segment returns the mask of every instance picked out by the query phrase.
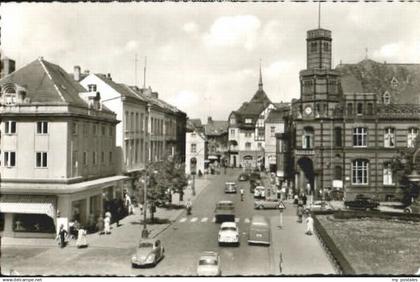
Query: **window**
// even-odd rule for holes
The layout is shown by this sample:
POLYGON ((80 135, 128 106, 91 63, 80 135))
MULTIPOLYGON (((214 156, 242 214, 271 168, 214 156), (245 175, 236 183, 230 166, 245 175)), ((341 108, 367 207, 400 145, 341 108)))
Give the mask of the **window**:
POLYGON ((109 136, 112 137, 113 135, 113 126, 110 126, 109 129, 109 136))
POLYGON ((257 145, 258 149, 262 149, 262 143, 258 142, 257 145))
POLYGON ((191 135, 191 137, 195 138, 196 136, 196 132, 192 132, 191 135))
POLYGON ((191 144, 191 153, 196 153, 197 145, 195 144, 191 144))
POLYGON ((97 125, 96 124, 92 124, 92 132, 93 136, 96 136, 97 132, 97 125))
POLYGON ((235 135, 235 130, 233 129, 231 129, 230 132, 231 135, 235 135))
POLYGON ((105 136, 106 134, 106 129, 105 125, 102 125, 101 128, 101 132, 102 136, 105 136))
POLYGON ((129 112, 127 111, 125 111, 125 130, 126 132, 129 131, 130 126, 129 121, 129 112))
POLYGON ((245 145, 245 149, 246 149, 250 150, 251 148, 251 143, 250 142, 246 142, 245 145))
POLYGON ((385 105, 389 105, 391 101, 391 96, 389 92, 387 90, 383 95, 383 102, 385 105))
POLYGON ((36 152, 36 167, 39 168, 46 168, 47 166, 47 152, 36 152))
POLYGON ((73 151, 72 162, 73 167, 77 167, 78 165, 78 151, 73 151))
POLYGON ((373 104, 372 103, 368 103, 367 108, 367 114, 369 115, 373 115, 373 104))
POLYGON ((144 115, 145 114, 141 113, 140 118, 140 130, 143 131, 144 131, 144 115))
POLYGON ((275 126, 271 126, 270 129, 270 136, 273 137, 275 136, 275 126))
POLYGON ((252 136, 252 132, 248 131, 246 132, 245 133, 245 137, 251 137, 252 136))
POLYGON ((312 127, 305 127, 304 130, 302 138, 302 148, 305 149, 312 149, 313 147, 313 141, 314 131, 312 127))
POLYGON ((347 106, 347 113, 348 115, 352 115, 353 113, 353 104, 352 103, 348 103, 347 106))
POLYGON ((391 164, 388 162, 386 163, 384 163, 383 172, 383 184, 386 185, 393 185, 393 176, 391 164))
POLYGON ((251 124, 252 123, 252 119, 250 118, 246 118, 245 121, 246 124, 251 124))
POLYGON ((317 51, 317 42, 311 42, 311 52, 313 52, 317 51))
POLYGON ((6 121, 5 124, 5 133, 8 134, 16 134, 16 121, 6 121))
POLYGON ((328 42, 324 42, 323 44, 324 48, 324 51, 329 51, 330 47, 329 49, 329 43, 328 42))
POLYGON ((334 179, 337 180, 342 180, 342 167, 340 166, 335 166, 334 171, 334 179))
POLYGON ((410 128, 408 129, 407 142, 407 147, 410 148, 414 148, 415 144, 414 143, 416 138, 418 134, 418 129, 416 128, 410 128))
POLYGON ((110 151, 109 154, 109 163, 112 163, 112 159, 113 155, 112 157, 112 151, 110 151))
POLYGON ((235 124, 236 120, 233 116, 231 119, 230 117, 230 124, 235 124))
POLYGON ((96 84, 88 84, 88 91, 91 92, 96 92, 97 88, 96 84))
POLYGON ((88 123, 85 123, 83 126, 83 134, 84 136, 88 136, 88 125, 89 127, 88 123))
POLYGON ((368 180, 369 164, 367 160, 354 160, 352 163, 352 184, 355 185, 366 185, 368 184, 368 180))
POLYGON ((73 135, 77 135, 78 131, 78 124, 75 122, 73 122, 72 125, 72 133, 73 135))
POLYGON ((264 140, 265 134, 265 128, 263 127, 258 127, 257 130, 257 138, 255 139, 260 140, 264 140))
POLYGON ((37 122, 37 134, 47 134, 48 132, 48 122, 44 121, 39 121, 41 122, 37 122))
POLYGON ((83 165, 87 165, 88 160, 87 157, 87 152, 83 152, 83 165))
POLYGON ((393 128, 385 128, 384 133, 384 147, 387 148, 391 148, 395 147, 395 129, 393 128))
POLYGON ((16 165, 16 152, 9 151, 5 151, 7 152, 4 152, 4 166, 7 167, 15 167, 16 165))
POLYGON ((139 114, 137 113, 135 113, 135 130, 136 132, 139 131, 139 114))
POLYGON ((367 147, 367 128, 354 128, 353 131, 353 146, 356 147, 367 147))
POLYGON ((342 129, 339 127, 335 127, 334 130, 334 145, 337 147, 342 147, 342 129))
POLYGON ((101 163, 104 164, 105 162, 105 152, 102 151, 101 154, 101 163))
POLYGON ((92 152, 92 161, 93 165, 96 165, 97 161, 97 152, 92 152))
POLYGON ((363 113, 363 103, 358 103, 357 106, 357 115, 362 115, 363 113))

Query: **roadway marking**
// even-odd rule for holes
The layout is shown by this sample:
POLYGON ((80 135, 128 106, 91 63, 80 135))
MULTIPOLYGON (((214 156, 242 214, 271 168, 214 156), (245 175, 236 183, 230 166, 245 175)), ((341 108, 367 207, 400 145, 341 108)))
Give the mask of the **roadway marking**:
POLYGON ((188 219, 184 217, 185 218, 180 219, 179 223, 180 222, 184 222, 188 219))
POLYGON ((238 223, 239 223, 240 219, 241 218, 235 218, 235 222, 238 223))
POLYGON ((250 223, 250 219, 249 218, 245 218, 244 221, 246 223, 250 223))
POLYGON ((199 218, 195 217, 191 219, 190 222, 194 222, 198 220, 198 219, 199 218))
POLYGON ((208 218, 206 217, 205 217, 201 219, 201 222, 207 222, 208 218))

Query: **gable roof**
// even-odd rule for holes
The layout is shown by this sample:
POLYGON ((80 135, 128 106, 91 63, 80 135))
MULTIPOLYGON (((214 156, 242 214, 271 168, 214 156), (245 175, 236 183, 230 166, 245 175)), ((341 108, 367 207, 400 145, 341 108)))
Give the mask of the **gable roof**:
POLYGON ((228 123, 227 121, 223 121, 213 120, 204 125, 205 135, 208 136, 219 136, 225 134, 227 134, 228 130, 228 123))
POLYGON ((341 84, 343 88, 343 93, 350 92, 356 92, 373 93, 381 95, 388 90, 391 94, 394 103, 405 104, 415 103, 420 104, 419 96, 420 90, 420 64, 397 64, 381 63, 368 59, 366 59, 356 64, 340 64, 335 68, 341 73, 341 84))
POLYGON ((12 73, 0 79, 0 85, 8 83, 15 83, 26 88, 26 96, 30 99, 31 103, 54 104, 73 105, 83 107, 89 107, 83 99, 79 97, 79 93, 87 91, 59 66, 51 63, 45 60, 41 57, 12 73))
MULTIPOLYGON (((134 99, 139 99, 139 98, 136 94, 132 92, 128 86, 124 84, 118 83, 114 81, 106 75, 104 74, 98 73, 94 74, 114 90, 124 97, 130 97, 134 99)), ((144 102, 144 99, 140 99, 143 100, 144 102)))
POLYGON ((280 123, 284 122, 283 117, 287 115, 289 111, 289 108, 284 108, 280 109, 272 110, 269 114, 266 120, 266 123, 280 123))

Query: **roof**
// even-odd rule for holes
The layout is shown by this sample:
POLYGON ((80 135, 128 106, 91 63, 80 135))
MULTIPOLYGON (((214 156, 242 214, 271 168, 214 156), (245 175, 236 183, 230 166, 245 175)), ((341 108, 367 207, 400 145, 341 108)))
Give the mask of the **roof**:
POLYGON ((276 109, 277 110, 272 110, 269 114, 266 120, 266 123, 279 123, 283 122, 283 118, 288 112, 288 107, 287 110, 285 109, 280 110, 276 109))
POLYGON ((192 124, 196 127, 202 127, 201 119, 189 119, 190 123, 192 124))
POLYGON ((366 59, 356 64, 340 64, 335 68, 340 72, 342 79, 342 88, 344 85, 343 93, 360 91, 366 93, 375 93, 378 95, 382 95, 386 90, 390 92, 393 103, 402 104, 406 104, 413 103, 420 104, 419 96, 420 90, 420 64, 399 64, 381 63, 368 59, 366 59))
POLYGON ((79 93, 87 91, 59 66, 51 63, 42 58, 38 58, 29 64, 6 76, 0 80, 0 85, 3 85, 7 83, 15 83, 26 88, 26 97, 30 99, 31 103, 54 104, 75 105, 73 106, 89 107, 83 99, 79 97, 79 93))
POLYGON ((110 78, 108 76, 104 74, 96 73, 95 75, 99 78, 109 86, 117 92, 124 97, 130 97, 134 99, 139 99, 145 102, 146 102, 146 100, 139 97, 126 85, 125 84, 117 83, 110 78))
POLYGON ((151 104, 159 107, 164 110, 166 110, 173 113, 185 114, 184 112, 180 110, 176 107, 158 98, 153 97, 151 94, 157 92, 153 92, 152 93, 151 88, 139 88, 136 86, 128 86, 139 98, 145 100, 151 104))
POLYGON ((212 135, 212 136, 216 135, 219 136, 225 134, 227 134, 228 130, 228 123, 227 121, 223 121, 213 120, 204 125, 204 129, 206 136, 212 135))

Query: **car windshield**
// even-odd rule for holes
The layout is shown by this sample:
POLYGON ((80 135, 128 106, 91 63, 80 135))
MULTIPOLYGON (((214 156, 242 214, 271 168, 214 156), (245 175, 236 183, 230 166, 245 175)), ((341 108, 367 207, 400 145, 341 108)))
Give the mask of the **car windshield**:
POLYGON ((153 246, 153 244, 149 242, 143 242, 139 244, 139 248, 152 248, 153 246))
POLYGON ((232 226, 225 226, 227 227, 222 227, 221 230, 224 231, 236 231, 236 228, 232 226))
POLYGON ((229 209, 233 209, 233 204, 228 204, 222 203, 224 204, 217 204, 217 209, 227 209, 225 210, 229 209))
POLYGON ((217 260, 212 258, 206 258, 204 259, 200 259, 199 261, 199 265, 217 265, 217 260))

